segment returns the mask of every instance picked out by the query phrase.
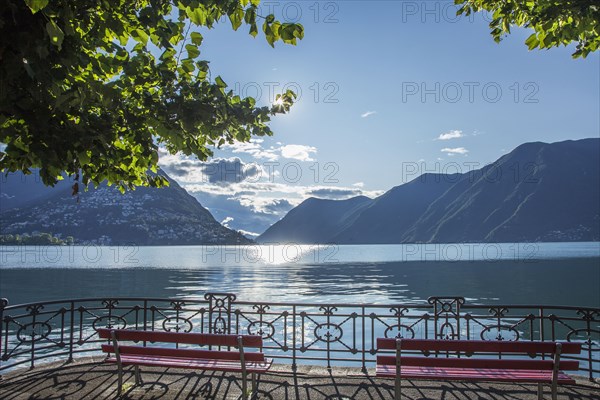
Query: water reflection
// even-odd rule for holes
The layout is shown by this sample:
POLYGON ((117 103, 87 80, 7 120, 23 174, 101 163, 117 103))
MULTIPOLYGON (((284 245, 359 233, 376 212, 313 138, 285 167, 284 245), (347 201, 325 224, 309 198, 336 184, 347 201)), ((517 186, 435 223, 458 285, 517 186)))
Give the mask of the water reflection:
POLYGON ((200 265, 195 268, 166 269, 137 267, 101 269, 97 268, 0 268, 0 297, 8 298, 11 304, 57 299, 95 297, 126 297, 203 298, 204 294, 212 291, 236 293, 239 300, 252 301, 331 303, 357 303, 380 304, 405 302, 422 303, 430 296, 465 296, 470 303, 544 304, 600 307, 600 262, 599 258, 580 258, 565 260, 540 260, 526 264, 512 260, 493 262, 400 262, 294 265, 220 265, 212 266, 200 265))

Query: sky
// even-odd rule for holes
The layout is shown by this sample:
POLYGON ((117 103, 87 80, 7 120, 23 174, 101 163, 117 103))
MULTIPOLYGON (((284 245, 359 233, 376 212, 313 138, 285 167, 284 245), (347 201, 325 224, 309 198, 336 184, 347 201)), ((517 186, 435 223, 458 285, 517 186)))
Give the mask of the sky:
POLYGON ((227 20, 210 30, 203 30, 202 58, 209 60, 212 77, 221 76, 236 94, 255 97, 260 105, 270 105, 275 94, 292 88, 300 97, 289 114, 275 117, 270 125, 275 135, 216 149, 214 158, 205 163, 180 155, 161 154, 160 165, 209 210, 219 222, 250 235, 259 234, 308 197, 343 199, 359 195, 375 197, 426 172, 455 173, 480 168, 523 143, 535 141, 551 142, 600 136, 600 52, 578 60, 570 58, 575 46, 529 51, 524 42, 531 32, 519 28, 497 45, 489 33, 489 16, 482 14, 456 18, 453 1, 309 1, 262 1, 261 15, 273 12, 283 22, 302 22, 306 37, 295 46, 278 43, 272 49, 260 34, 252 39, 244 25, 235 33, 227 20))

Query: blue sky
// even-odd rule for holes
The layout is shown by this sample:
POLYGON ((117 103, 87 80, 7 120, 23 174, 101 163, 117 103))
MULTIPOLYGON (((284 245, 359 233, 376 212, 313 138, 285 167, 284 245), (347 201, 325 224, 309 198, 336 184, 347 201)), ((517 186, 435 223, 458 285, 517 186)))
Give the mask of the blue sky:
POLYGON ((571 59, 572 48, 557 48, 547 51, 528 51, 524 43, 530 31, 517 29, 499 45, 489 35, 488 16, 455 17, 455 6, 449 1, 312 1, 263 1, 263 15, 270 9, 283 21, 302 22, 306 37, 296 46, 277 44, 273 50, 260 35, 254 40, 243 26, 235 33, 226 22, 209 31, 203 31, 202 56, 210 62, 212 76, 220 75, 237 94, 256 97, 261 105, 269 104, 271 95, 290 87, 301 96, 289 115, 275 117, 271 125, 276 135, 245 144, 230 146, 215 152, 215 159, 205 165, 179 156, 161 156, 162 166, 220 220, 232 228, 259 233, 309 196, 339 199, 362 194, 373 197, 424 172, 465 172, 493 161, 522 143, 534 141, 550 142, 600 136, 600 55, 596 53, 583 60, 571 59))

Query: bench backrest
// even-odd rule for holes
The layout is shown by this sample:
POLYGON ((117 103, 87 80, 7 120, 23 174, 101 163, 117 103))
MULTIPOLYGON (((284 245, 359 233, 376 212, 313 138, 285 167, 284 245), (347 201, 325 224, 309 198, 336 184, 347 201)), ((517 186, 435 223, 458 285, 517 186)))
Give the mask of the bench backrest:
MULTIPOLYGON (((510 341, 444 340, 422 339, 401 339, 401 346, 402 350, 411 350, 435 352, 440 351, 471 353, 519 353, 535 355, 538 354, 554 354, 556 350, 556 342, 524 341, 510 341)), ((562 345, 561 354, 579 354, 581 351, 581 343, 569 342, 558 342, 562 345)), ((396 338, 377 338, 377 350, 396 350, 396 338)))
POLYGON ((101 328, 97 330, 100 338, 105 339, 112 339, 111 332, 115 332, 117 341, 139 341, 169 343, 192 344, 207 346, 221 346, 236 347, 238 344, 238 337, 242 336, 242 342, 244 347, 248 347, 259 348, 263 347, 262 337, 257 335, 214 334, 153 331, 113 329, 101 328))
MULTIPOLYGON (((556 352, 557 342, 521 341, 490 341, 456 340, 408 339, 400 339, 401 351, 419 351, 427 355, 438 352, 449 352, 462 354, 469 356, 475 354, 479 355, 500 354, 521 354, 533 357, 537 355, 552 355, 556 352)), ((554 366, 553 359, 512 359, 436 357, 401 356, 401 365, 414 366, 428 366, 470 368, 492 368, 546 370, 552 370, 554 366)), ((396 350, 397 343, 395 338, 377 338, 377 350, 396 350)), ((562 348, 560 354, 579 354, 581 350, 581 343, 565 342, 559 342, 562 348)), ((383 365, 396 365, 396 355, 378 355, 376 364, 383 365)), ((570 370, 574 371, 579 369, 579 362, 571 360, 561 360, 559 366, 560 370, 570 370)))

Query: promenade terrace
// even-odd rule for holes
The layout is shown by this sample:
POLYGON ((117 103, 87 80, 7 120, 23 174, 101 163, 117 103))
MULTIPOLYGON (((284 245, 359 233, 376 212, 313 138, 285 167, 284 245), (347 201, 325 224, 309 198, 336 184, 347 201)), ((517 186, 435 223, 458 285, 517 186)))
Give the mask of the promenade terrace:
MULTIPOLYGON (((10 305, 6 299, 0 305, 0 399, 76 399, 115 398, 117 376, 114 364, 103 363, 104 356, 98 351, 104 341, 99 339, 96 330, 104 327, 187 332, 258 334, 264 338, 263 352, 275 360, 273 368, 259 380, 259 399, 392 399, 394 391, 394 380, 375 377, 376 338, 382 337, 426 338, 437 339, 575 341, 583 344, 581 354, 564 358, 579 361, 580 369, 576 385, 560 385, 558 391, 558 399, 599 399, 600 388, 597 380, 600 375, 600 308, 535 305, 492 305, 470 304, 462 297, 433 297, 421 304, 313 304, 270 303, 238 301, 233 294, 207 293, 203 299, 78 299, 18 305, 10 305)), ((126 367, 123 398, 140 399, 156 398, 167 399, 237 399, 241 393, 241 378, 238 374, 165 368, 143 367, 143 385, 134 387, 133 368, 126 367)), ((536 384, 474 383, 408 380, 403 383, 403 399, 537 399, 536 384)), ((544 398, 550 398, 547 387, 544 398)))

